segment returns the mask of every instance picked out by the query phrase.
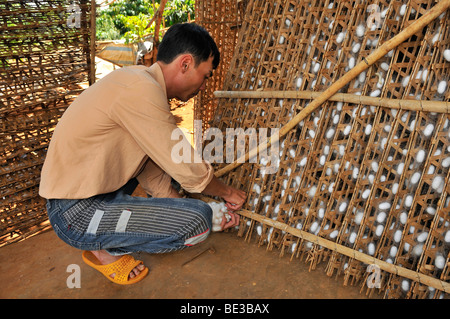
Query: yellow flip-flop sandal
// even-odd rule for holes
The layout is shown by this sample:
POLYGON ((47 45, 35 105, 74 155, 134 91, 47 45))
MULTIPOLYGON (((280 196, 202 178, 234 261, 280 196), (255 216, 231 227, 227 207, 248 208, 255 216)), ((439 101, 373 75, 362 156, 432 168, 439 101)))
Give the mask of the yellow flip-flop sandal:
POLYGON ((117 284, 125 285, 132 284, 136 283, 143 279, 148 273, 148 267, 141 271, 139 275, 133 278, 129 278, 129 275, 132 270, 143 262, 139 260, 135 260, 131 255, 123 255, 121 258, 114 262, 106 265, 102 265, 93 253, 89 251, 83 251, 82 256, 84 262, 88 265, 102 273, 103 275, 111 281, 117 284), (111 277, 112 274, 115 274, 114 278, 111 277))

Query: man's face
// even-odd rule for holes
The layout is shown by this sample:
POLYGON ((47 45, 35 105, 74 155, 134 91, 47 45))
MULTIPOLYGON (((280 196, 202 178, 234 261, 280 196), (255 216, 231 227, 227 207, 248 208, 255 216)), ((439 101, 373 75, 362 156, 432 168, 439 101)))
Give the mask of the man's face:
POLYGON ((191 98, 197 95, 200 91, 205 89, 207 79, 211 77, 213 70, 213 66, 212 62, 214 57, 210 57, 207 61, 202 62, 197 66, 195 66, 195 63, 192 63, 188 66, 186 71, 183 75, 182 84, 181 82, 179 86, 179 90, 177 98, 182 101, 187 101, 191 98))

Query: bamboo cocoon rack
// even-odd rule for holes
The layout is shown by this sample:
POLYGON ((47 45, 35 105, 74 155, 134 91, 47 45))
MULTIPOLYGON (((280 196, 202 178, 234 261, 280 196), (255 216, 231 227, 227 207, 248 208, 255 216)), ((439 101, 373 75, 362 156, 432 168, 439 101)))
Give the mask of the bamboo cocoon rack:
MULTIPOLYGON (((375 97, 363 96, 354 94, 340 93, 336 93, 327 100, 341 102, 368 105, 391 108, 395 109, 430 112, 446 113, 450 113, 450 102, 442 101, 432 101, 416 100, 396 99, 375 97)), ((215 91, 213 95, 217 98, 270 98, 293 99, 314 99, 320 96, 324 92, 306 91, 215 91)))
POLYGON ((243 216, 257 221, 269 226, 276 228, 300 238, 319 245, 362 262, 369 265, 372 264, 376 265, 382 270, 407 278, 448 293, 450 292, 450 283, 445 282, 440 280, 403 267, 400 267, 353 249, 329 240, 296 228, 272 219, 246 210, 242 210, 237 213, 243 216))
POLYGON ((264 150, 280 138, 284 136, 293 128, 316 109, 362 72, 367 69, 377 61, 410 37, 418 32, 445 11, 450 5, 450 0, 440 0, 437 4, 421 17, 407 27, 391 39, 387 41, 360 62, 353 68, 331 85, 328 89, 323 92, 299 113, 287 123, 279 130, 279 134, 271 136, 266 143, 260 144, 238 159, 234 162, 215 172, 216 177, 220 177, 239 166, 250 158, 258 155, 259 151, 264 150))
MULTIPOLYGON (((390 273, 404 277, 447 293, 450 293, 450 283, 445 282, 430 276, 402 267, 400 267, 348 247, 294 227, 292 227, 286 224, 247 210, 242 209, 236 212, 236 213, 240 215, 262 223, 268 226, 276 228, 297 237, 321 246, 336 252, 355 259, 369 265, 377 265, 380 269, 390 273)), ((200 195, 193 194, 196 198, 206 202, 216 202, 213 199, 200 195)))

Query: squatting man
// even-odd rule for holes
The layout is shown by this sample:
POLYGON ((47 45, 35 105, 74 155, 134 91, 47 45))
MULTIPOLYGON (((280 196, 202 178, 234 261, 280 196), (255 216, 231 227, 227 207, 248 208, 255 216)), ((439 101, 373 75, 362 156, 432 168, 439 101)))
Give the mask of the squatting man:
POLYGON ((242 207, 246 198, 245 192, 225 184, 214 176, 214 170, 206 161, 173 162, 170 152, 177 141, 171 139, 171 134, 177 127, 168 103, 171 98, 187 101, 205 88, 205 84, 219 64, 220 54, 214 41, 206 30, 193 23, 175 24, 168 30, 158 48, 157 62, 150 66, 130 66, 113 71, 80 94, 64 113, 55 129, 41 173, 40 195, 47 200, 47 209, 50 222, 58 237, 68 244, 81 250, 84 262, 102 273, 108 279, 119 284, 132 284, 144 278, 148 272, 148 268, 129 254, 136 252, 160 253, 173 251, 194 245, 206 239, 212 228, 212 211, 211 206, 199 200, 181 197, 173 185, 178 185, 188 192, 221 197, 229 211, 228 219, 224 216, 220 225, 222 230, 239 225, 239 216, 234 212, 242 207), (144 189, 148 197, 131 196, 138 184, 144 189))

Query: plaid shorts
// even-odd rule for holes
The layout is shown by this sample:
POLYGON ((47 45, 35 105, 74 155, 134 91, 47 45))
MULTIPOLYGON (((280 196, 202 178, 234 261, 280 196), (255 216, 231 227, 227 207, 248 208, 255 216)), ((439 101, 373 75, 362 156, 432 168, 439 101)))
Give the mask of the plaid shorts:
POLYGON ((106 250, 113 255, 120 255, 135 252, 162 253, 180 249, 197 244, 208 237, 212 224, 212 211, 209 205, 199 200, 183 198, 147 198, 130 196, 130 183, 117 191, 80 200, 60 199, 51 199, 47 201, 47 209, 50 222, 58 237, 73 247, 84 250, 106 250))

